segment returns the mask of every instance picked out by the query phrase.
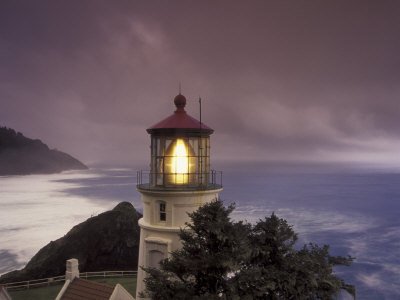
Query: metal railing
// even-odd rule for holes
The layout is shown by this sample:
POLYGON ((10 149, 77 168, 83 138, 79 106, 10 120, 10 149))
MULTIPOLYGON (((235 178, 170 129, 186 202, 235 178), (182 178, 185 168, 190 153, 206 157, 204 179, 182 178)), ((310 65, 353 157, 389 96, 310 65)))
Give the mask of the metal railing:
MULTIPOLYGON (((65 281, 65 275, 47 278, 33 280, 8 283, 2 285, 8 290, 17 290, 35 288, 47 286, 59 283, 65 281)), ((133 277, 137 275, 137 271, 101 271, 97 272, 80 272, 80 278, 88 279, 93 278, 99 278, 122 277, 133 277)))
POLYGON ((137 187, 141 189, 150 190, 168 189, 173 190, 206 190, 222 188, 222 171, 211 170, 210 172, 204 173, 186 173, 182 174, 174 173, 157 173, 149 171, 141 170, 137 172, 137 187), (184 178, 186 178, 187 183, 181 184, 174 184, 172 179, 174 176, 184 178))
POLYGON ((84 279, 91 278, 96 278, 116 277, 132 277, 137 275, 137 271, 104 271, 100 272, 84 272, 80 273, 80 278, 86 278, 84 279))

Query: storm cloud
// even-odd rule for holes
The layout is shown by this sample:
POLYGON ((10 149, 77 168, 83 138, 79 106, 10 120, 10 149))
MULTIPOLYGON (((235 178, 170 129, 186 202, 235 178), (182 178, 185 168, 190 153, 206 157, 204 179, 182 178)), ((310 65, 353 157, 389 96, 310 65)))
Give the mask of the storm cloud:
POLYGON ((198 96, 202 97, 204 122, 215 130, 212 140, 213 161, 278 161, 386 163, 400 165, 400 103, 400 28, 398 20, 400 4, 394 1, 127 1, 4 1, 0 2, 0 125, 14 128, 33 138, 40 138, 50 146, 67 152, 90 164, 131 165, 147 165, 149 140, 145 129, 174 111, 172 99, 178 92, 178 84, 182 82, 182 92, 188 99, 187 111, 198 118, 198 96))

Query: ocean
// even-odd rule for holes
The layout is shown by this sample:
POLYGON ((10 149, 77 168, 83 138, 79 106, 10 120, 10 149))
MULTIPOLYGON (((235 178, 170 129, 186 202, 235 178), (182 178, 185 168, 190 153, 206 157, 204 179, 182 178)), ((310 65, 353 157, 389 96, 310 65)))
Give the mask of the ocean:
MULTIPOLYGON (((223 178, 224 191, 220 195, 226 204, 235 203, 236 208, 232 215, 234 219, 254 222, 267 216, 273 212, 288 221, 299 235, 299 246, 305 243, 329 244, 332 255, 350 255, 356 258, 352 266, 336 268, 335 272, 349 283, 356 285, 358 299, 400 299, 400 172, 356 170, 301 171, 268 169, 263 167, 247 169, 237 167, 225 171, 223 178)), ((92 216, 113 208, 120 201, 130 201, 140 212, 142 208, 139 195, 135 188, 137 171, 129 169, 93 169, 84 171, 74 171, 53 175, 8 176, 0 177, 0 274, 23 267, 36 252, 52 240, 60 238, 74 226, 92 216)))

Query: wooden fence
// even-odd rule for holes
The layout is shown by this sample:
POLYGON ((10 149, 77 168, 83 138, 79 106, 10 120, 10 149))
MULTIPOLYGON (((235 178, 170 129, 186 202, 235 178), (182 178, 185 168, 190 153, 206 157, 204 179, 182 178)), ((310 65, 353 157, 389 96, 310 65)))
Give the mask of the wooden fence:
MULTIPOLYGON (((65 281, 65 275, 61 275, 63 276, 59 276, 53 277, 40 279, 25 281, 15 282, 3 284, 4 287, 8 290, 14 290, 27 289, 47 286, 59 283, 65 281)), ((93 278, 128 277, 133 277, 137 275, 137 271, 101 271, 97 272, 84 272, 80 273, 80 278, 88 279, 93 278)))

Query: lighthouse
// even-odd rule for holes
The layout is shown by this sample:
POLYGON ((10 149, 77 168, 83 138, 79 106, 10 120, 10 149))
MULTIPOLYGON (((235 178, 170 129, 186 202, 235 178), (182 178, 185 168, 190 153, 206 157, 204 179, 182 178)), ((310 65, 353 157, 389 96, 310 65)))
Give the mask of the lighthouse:
POLYGON ((137 175, 137 189, 140 193, 143 206, 143 217, 138 221, 141 229, 137 281, 137 299, 140 293, 146 289, 143 280, 147 274, 139 267, 158 267, 161 260, 169 257, 171 252, 181 247, 179 236, 180 229, 185 227, 185 223, 190 221, 188 213, 195 211, 201 206, 216 199, 222 190, 222 174, 210 169, 210 135, 214 132, 211 128, 187 114, 185 110, 186 98, 180 93, 174 98, 175 110, 173 114, 147 129, 151 139, 150 150, 150 171, 139 171, 137 175))

